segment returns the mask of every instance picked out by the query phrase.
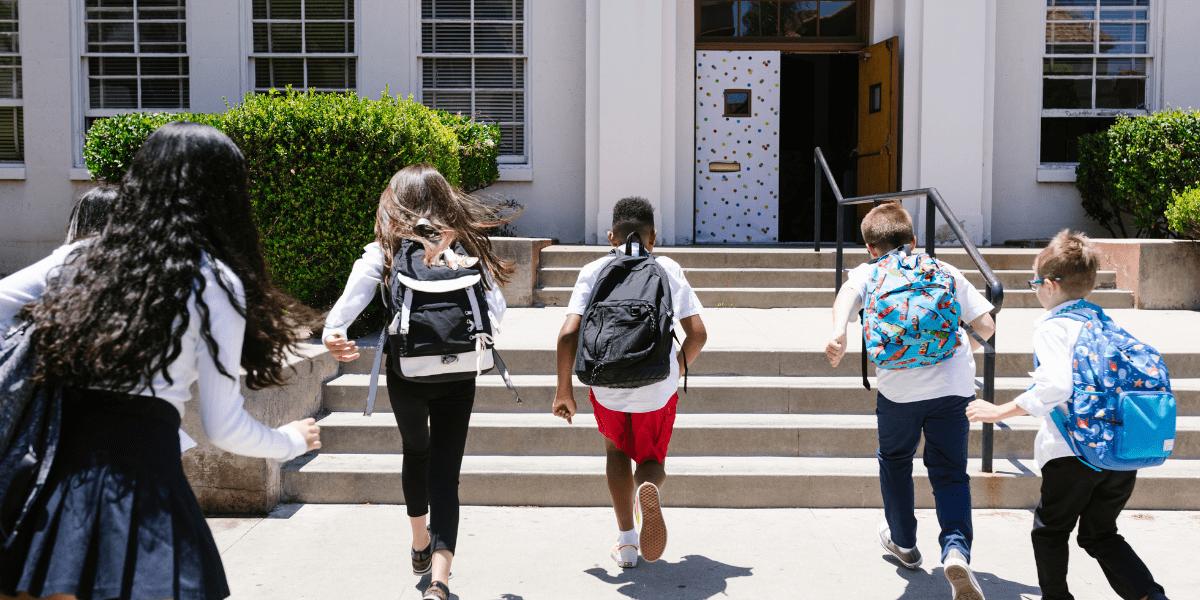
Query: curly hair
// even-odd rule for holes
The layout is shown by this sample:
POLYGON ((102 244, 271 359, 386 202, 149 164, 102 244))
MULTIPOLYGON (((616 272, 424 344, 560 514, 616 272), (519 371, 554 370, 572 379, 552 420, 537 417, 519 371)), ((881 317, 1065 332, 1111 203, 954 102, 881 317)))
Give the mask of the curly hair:
POLYGON ((41 361, 37 379, 71 387, 94 387, 129 393, 160 374, 169 382, 168 366, 182 353, 182 339, 189 326, 189 301, 194 295, 201 337, 223 376, 237 378, 221 366, 204 293, 206 281, 201 271, 207 257, 225 264, 244 287, 244 304, 235 296, 233 285, 214 268, 217 282, 246 323, 240 365, 247 371, 246 383, 252 390, 282 384, 284 355, 313 316, 312 311, 270 284, 249 199, 246 159, 230 139, 212 126, 174 121, 163 126, 147 138, 133 160, 101 234, 73 250, 59 272, 48 281, 46 292, 22 312, 38 326, 33 338, 41 361))
MULTIPOLYGON (((437 255, 457 242, 461 243, 468 255, 479 259, 491 282, 503 285, 509 282, 514 271, 512 264, 500 260, 493 251, 490 240, 484 230, 510 222, 521 213, 503 214, 501 208, 488 205, 452 187, 434 167, 425 162, 406 167, 395 174, 381 195, 376 217, 375 234, 384 256, 384 272, 390 272, 395 254, 399 251, 402 240, 406 238, 424 244, 426 265, 432 264, 437 255)), ((489 281, 486 277, 483 284, 490 289, 489 281)))

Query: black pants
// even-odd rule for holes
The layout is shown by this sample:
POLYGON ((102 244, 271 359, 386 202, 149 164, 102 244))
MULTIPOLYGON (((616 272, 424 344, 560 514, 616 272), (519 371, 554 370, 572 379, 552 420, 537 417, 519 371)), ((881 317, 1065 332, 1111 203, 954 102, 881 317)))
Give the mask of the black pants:
POLYGON ((430 514, 429 525, 432 549, 455 552, 459 519, 459 476, 467 438, 476 385, 475 379, 443 383, 419 383, 403 379, 389 367, 387 371, 387 384, 389 399, 402 437, 403 449, 402 487, 409 517, 418 517, 430 514))
POLYGON ((1116 520, 1134 490, 1137 471, 1096 471, 1073 456, 1050 460, 1042 469, 1041 500, 1035 512, 1032 542, 1043 600, 1072 600, 1067 584, 1069 536, 1079 521, 1078 545, 1097 560, 1114 591, 1125 600, 1139 600, 1153 592, 1162 591, 1145 565, 1117 530, 1116 520))

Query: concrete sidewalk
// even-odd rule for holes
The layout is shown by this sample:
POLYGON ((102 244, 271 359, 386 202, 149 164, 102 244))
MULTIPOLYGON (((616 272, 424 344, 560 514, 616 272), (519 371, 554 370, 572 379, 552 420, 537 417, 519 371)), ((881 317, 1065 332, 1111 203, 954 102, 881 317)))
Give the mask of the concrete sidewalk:
MULTIPOLYGON (((622 571, 607 556, 617 530, 610 508, 463 507, 458 550, 450 586, 456 598, 498 600, 616 599, 701 600, 712 598, 851 598, 865 600, 948 599, 950 589, 938 560, 936 516, 932 510, 919 511, 919 546, 926 558, 920 571, 908 571, 884 556, 874 533, 883 511, 875 509, 664 509, 671 538, 662 560, 622 571)), ((282 505, 268 518, 210 518, 235 600, 318 599, 418 599, 429 579, 411 575, 408 553, 410 532, 403 505, 294 505, 282 505)), ((975 541, 972 563, 988 600, 1029 600, 1041 598, 1029 540, 1031 512, 978 510, 974 513, 975 541)), ((1200 513, 1127 511, 1118 522, 1121 530, 1174 600, 1200 597, 1200 573, 1191 560, 1200 544, 1200 513)), ((1072 542, 1070 585, 1076 600, 1118 600, 1095 562, 1072 542)))

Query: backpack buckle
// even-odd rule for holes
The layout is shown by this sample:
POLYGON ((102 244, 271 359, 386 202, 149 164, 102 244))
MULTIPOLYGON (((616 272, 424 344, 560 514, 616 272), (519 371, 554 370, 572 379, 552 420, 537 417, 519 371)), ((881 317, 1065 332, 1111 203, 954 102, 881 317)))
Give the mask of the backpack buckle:
POLYGON ((458 355, 454 354, 449 354, 441 356, 441 362, 446 365, 451 364, 458 361, 458 355))

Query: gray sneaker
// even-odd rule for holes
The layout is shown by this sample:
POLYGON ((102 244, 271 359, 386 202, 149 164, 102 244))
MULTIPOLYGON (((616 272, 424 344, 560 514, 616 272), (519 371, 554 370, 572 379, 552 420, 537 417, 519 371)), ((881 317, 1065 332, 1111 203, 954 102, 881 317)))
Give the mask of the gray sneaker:
POLYGON ((906 568, 915 570, 918 569, 922 562, 922 558, 920 552, 915 547, 908 551, 904 551, 891 540, 890 533, 890 529, 886 522, 881 522, 877 529, 880 543, 883 548, 898 559, 906 568))
POLYGON ((985 600, 981 589, 963 554, 958 549, 951 549, 943 562, 945 575, 953 589, 953 600, 985 600))

